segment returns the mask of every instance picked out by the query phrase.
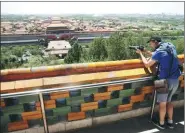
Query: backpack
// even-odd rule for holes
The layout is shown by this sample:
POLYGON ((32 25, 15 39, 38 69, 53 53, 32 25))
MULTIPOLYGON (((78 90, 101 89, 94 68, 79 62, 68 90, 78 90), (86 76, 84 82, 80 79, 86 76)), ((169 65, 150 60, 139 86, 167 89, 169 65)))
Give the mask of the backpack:
MULTIPOLYGON (((170 63, 172 66, 174 58, 178 58, 177 55, 176 49, 174 45, 172 43, 166 42, 168 43, 161 43, 160 46, 155 50, 160 51, 165 51, 170 55, 172 56, 171 63, 170 63)), ((179 61, 178 67, 182 74, 183 70, 183 67, 180 63, 179 61)), ((161 64, 158 64, 157 72, 157 76, 159 72, 159 65, 161 64)), ((169 71, 169 77, 171 75, 169 71)))

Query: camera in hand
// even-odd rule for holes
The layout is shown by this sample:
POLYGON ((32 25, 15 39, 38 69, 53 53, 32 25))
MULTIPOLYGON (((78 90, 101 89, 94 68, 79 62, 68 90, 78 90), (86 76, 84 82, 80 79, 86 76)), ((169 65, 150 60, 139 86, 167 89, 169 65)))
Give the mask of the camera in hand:
POLYGON ((135 50, 140 49, 138 50, 144 51, 144 47, 142 46, 129 46, 129 48, 135 50))

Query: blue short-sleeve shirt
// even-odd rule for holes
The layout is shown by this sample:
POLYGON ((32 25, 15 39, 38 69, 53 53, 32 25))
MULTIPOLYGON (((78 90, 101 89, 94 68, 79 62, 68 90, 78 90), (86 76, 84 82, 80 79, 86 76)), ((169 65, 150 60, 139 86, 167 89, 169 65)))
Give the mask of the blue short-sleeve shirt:
MULTIPOLYGON (((156 51, 152 53, 152 60, 153 60, 157 61, 160 65, 159 66, 159 79, 178 79, 181 74, 181 73, 178 66, 179 62, 178 61, 177 54, 175 53, 177 53, 174 45, 170 44, 171 45, 173 46, 173 52, 174 56, 173 56, 169 54, 165 51, 164 51, 157 49, 156 50, 156 51), (172 57, 173 59, 173 64, 172 61, 172 57), (171 70, 170 72, 170 68, 171 66, 171 70)), ((162 43, 159 45, 163 45, 164 46, 169 44, 167 43, 162 43)))

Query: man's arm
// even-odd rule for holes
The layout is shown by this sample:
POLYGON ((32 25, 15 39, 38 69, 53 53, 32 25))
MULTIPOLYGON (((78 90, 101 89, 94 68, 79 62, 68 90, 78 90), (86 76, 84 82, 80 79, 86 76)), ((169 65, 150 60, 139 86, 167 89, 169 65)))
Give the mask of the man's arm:
POLYGON ((153 59, 148 60, 145 58, 140 50, 135 51, 139 54, 140 54, 142 60, 145 66, 146 67, 150 67, 156 63, 156 61, 152 60, 153 59))
POLYGON ((145 51, 146 54, 150 56, 152 56, 152 52, 147 50, 148 51, 145 51))

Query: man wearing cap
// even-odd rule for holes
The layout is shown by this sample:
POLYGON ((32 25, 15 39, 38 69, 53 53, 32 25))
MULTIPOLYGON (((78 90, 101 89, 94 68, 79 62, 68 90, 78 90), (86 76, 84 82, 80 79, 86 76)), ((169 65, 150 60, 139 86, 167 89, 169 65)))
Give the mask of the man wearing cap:
POLYGON ((141 58, 143 62, 146 67, 150 67, 156 63, 159 65, 158 74, 158 79, 167 79, 168 85, 168 93, 163 94, 157 93, 157 101, 159 104, 159 121, 154 123, 156 126, 162 129, 165 129, 165 120, 166 112, 168 116, 167 125, 167 126, 172 129, 174 128, 173 121, 173 105, 171 102, 172 97, 177 90, 178 89, 179 81, 178 79, 181 74, 181 70, 180 72, 178 65, 179 63, 178 61, 176 49, 174 45, 170 43, 164 42, 162 42, 160 37, 154 36, 153 38, 152 36, 148 42, 154 51, 155 52, 145 51, 145 52, 150 55, 151 55, 151 59, 149 60, 146 59, 143 55, 142 51, 138 50, 137 49, 136 53, 140 54, 141 58), (171 51, 171 55, 170 53, 163 49, 167 49, 168 47, 171 51))

